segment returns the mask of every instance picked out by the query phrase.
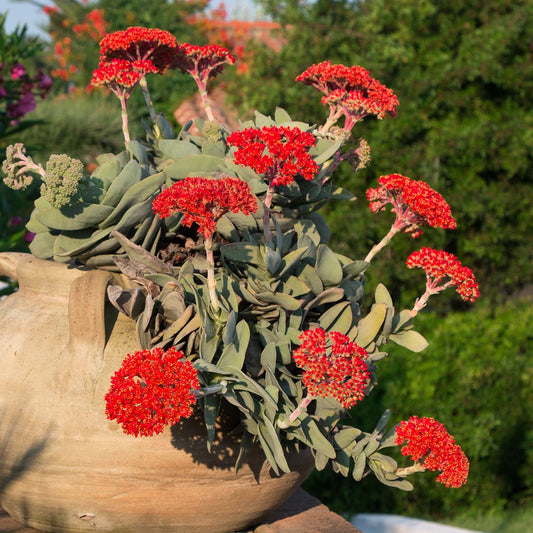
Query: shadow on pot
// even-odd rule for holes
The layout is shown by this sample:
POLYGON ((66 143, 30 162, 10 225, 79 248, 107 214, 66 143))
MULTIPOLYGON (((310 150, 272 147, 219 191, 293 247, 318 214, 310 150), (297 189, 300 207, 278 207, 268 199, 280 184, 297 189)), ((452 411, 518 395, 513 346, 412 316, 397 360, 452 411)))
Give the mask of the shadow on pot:
MULTIPOLYGON (((48 430, 44 437, 32 441, 31 421, 25 420, 22 418, 9 417, 4 413, 0 403, 0 498, 9 485, 17 480, 37 462, 39 458, 46 449, 49 438, 48 430), (27 440, 29 444, 27 448, 22 450, 14 448, 10 443, 12 435, 23 435, 27 433, 27 440)), ((22 441, 18 436, 17 441, 22 441)))
MULTIPOLYGON (((198 408, 189 419, 184 419, 171 427, 172 441, 172 446, 189 454, 195 463, 205 465, 208 469, 234 471, 236 462, 241 448, 242 428, 240 424, 239 411, 231 405, 223 401, 220 412, 216 422, 214 440, 209 452, 207 444, 207 431, 202 413, 198 408)), ((257 444, 250 451, 244 460, 244 464, 254 477, 256 482, 260 484, 260 478, 264 479, 265 473, 269 477, 279 477, 265 464, 265 454, 257 444)))

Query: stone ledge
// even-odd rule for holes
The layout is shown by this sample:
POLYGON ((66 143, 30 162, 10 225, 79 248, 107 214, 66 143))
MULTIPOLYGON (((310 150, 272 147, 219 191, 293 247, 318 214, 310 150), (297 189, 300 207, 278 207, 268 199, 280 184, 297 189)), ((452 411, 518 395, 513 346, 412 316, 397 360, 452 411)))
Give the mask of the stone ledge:
MULTIPOLYGON (((361 533, 357 528, 340 516, 332 512, 317 499, 310 495, 302 489, 298 489, 294 495, 279 509, 272 514, 253 530, 249 530, 245 533, 361 533)), ((4 510, 0 508, 0 533, 36 533, 35 529, 22 525, 10 517, 4 510)))

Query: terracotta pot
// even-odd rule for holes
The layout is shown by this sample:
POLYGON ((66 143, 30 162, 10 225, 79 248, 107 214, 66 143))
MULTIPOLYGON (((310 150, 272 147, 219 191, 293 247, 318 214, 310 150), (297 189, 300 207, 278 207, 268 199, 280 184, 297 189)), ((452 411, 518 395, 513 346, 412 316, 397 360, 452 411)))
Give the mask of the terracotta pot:
POLYGON ((292 458, 293 472, 278 477, 271 472, 260 449, 254 450, 243 468, 236 475, 233 466, 240 444, 233 438, 219 438, 212 454, 207 453, 204 437, 205 429, 195 419, 150 438, 137 438, 125 435, 117 424, 106 419, 103 402, 112 374, 118 369, 125 354, 138 349, 133 322, 106 304, 105 290, 109 283, 128 283, 120 275, 98 270, 87 270, 38 259, 26 254, 2 253, 0 257, 0 273, 18 280, 21 289, 0 303, 0 504, 17 520, 38 529, 61 532, 88 531, 145 531, 201 533, 235 531, 254 524, 286 500, 312 470, 313 462, 309 453, 292 458))

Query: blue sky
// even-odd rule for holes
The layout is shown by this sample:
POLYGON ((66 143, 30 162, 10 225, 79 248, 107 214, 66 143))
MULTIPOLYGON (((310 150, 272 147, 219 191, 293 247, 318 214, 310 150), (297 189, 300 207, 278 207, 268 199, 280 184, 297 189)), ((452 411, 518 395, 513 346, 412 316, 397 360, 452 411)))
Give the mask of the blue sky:
MULTIPOLYGON (((41 29, 40 31, 40 26, 46 23, 47 17, 38 6, 28 2, 8 0, 0 0, 0 13, 8 12, 6 23, 6 30, 9 32, 13 31, 16 26, 27 24, 29 35, 38 35, 45 36, 41 29)), ((54 5, 50 0, 38 0, 41 5, 54 5)))
MULTIPOLYGON (((17 0, 0 0, 0 13, 8 12, 6 23, 6 30, 10 32, 18 25, 27 24, 29 35, 35 35, 46 36, 39 27, 47 22, 47 17, 35 3, 42 5, 53 5, 52 0, 35 0, 36 3, 17 0)), ((238 19, 251 20, 258 9, 251 0, 225 0, 224 3, 228 12, 228 18, 238 19)), ((220 0, 211 0, 211 4, 214 8, 220 4, 220 0)))

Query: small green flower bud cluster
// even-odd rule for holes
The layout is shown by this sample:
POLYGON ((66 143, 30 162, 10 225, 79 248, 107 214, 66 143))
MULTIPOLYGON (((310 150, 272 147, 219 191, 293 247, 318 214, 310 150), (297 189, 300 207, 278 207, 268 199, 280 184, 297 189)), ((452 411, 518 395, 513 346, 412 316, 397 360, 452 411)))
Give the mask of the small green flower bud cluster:
POLYGON ((202 131, 202 136, 205 137, 208 143, 215 143, 223 139, 220 124, 216 121, 207 121, 203 124, 202 131))
POLYGON ((41 188, 41 196, 47 200, 49 204, 58 209, 69 204, 71 199, 78 192, 78 185, 83 176, 83 164, 80 160, 72 158, 65 154, 57 155, 51 155, 46 165, 46 169, 41 188))

